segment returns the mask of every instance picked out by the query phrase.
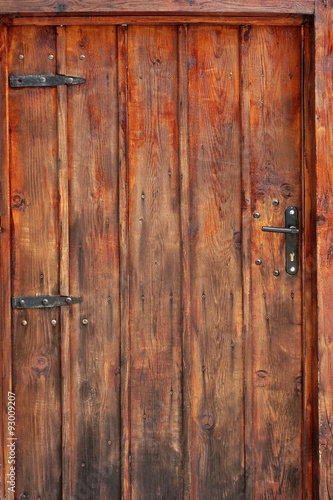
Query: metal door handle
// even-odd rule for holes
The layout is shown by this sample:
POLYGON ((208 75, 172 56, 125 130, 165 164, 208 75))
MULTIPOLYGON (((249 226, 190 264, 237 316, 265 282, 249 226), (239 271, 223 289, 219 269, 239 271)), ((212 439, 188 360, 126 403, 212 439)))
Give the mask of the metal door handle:
POLYGON ((283 227, 263 226, 261 231, 268 232, 282 233, 289 234, 299 234, 299 229, 293 226, 289 227, 283 227))
POLYGON ((297 274, 299 267, 299 247, 298 236, 300 231, 298 227, 299 225, 298 209, 293 206, 288 206, 285 212, 285 227, 263 226, 262 228, 262 232, 282 233, 286 236, 285 240, 285 244, 286 250, 285 249, 286 259, 286 272, 291 275, 297 274))

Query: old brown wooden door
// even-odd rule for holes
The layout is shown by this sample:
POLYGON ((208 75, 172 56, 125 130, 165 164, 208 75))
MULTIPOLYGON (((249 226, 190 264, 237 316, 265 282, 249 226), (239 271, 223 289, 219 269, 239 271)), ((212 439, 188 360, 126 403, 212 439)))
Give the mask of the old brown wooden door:
MULTIPOLYGON (((85 84, 54 87, 8 88, 8 162, 11 214, 11 241, 12 297, 70 296, 83 298, 81 303, 52 308, 12 308, 12 348, 12 378, 16 404, 15 451, 15 498, 48 499, 179 499, 304 498, 312 469, 308 438, 312 426, 304 409, 309 409, 311 357, 306 349, 307 327, 304 236, 308 234, 305 168, 304 81, 307 28, 293 25, 172 24, 114 26, 108 21, 98 26, 89 26, 86 19, 82 25, 54 26, 12 26, 6 32, 8 76, 63 74, 86 78, 85 84), (285 235, 262 232, 262 226, 284 226, 284 212, 289 206, 300 209, 300 270, 295 276, 285 272, 285 235)), ((5 474, 9 473, 10 448, 5 446, 5 474)))

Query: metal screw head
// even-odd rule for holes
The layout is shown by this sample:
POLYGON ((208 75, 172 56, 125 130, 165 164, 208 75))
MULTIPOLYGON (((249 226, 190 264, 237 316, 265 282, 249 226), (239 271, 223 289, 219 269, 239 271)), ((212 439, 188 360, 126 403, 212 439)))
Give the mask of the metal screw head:
POLYGON ((19 60, 23 60, 24 59, 24 55, 23 54, 19 54, 18 58, 19 60))
POLYGON ((262 264, 262 260, 260 259, 256 259, 255 262, 256 265, 261 265, 262 264))
POLYGON ((39 79, 41 83, 45 83, 46 82, 46 78, 44 77, 40 77, 40 79, 39 79))
POLYGON ((72 302, 72 298, 71 297, 67 297, 65 300, 66 303, 69 304, 72 302))
POLYGON ((19 302, 19 305, 23 307, 25 304, 25 302, 22 298, 19 302))
POLYGON ((21 324, 23 325, 21 326, 27 326, 27 324, 28 324, 26 320, 22 320, 21 324))
POLYGON ((83 319, 82 320, 82 324, 87 325, 88 324, 88 320, 85 318, 83 319))
POLYGON ((87 57, 83 54, 80 54, 79 59, 81 60, 83 60, 87 57))
POLYGON ((53 54, 49 54, 48 57, 49 60, 53 60, 54 59, 54 55, 53 54))
POLYGON ((295 210, 294 209, 290 209, 289 212, 290 215, 294 215, 295 214, 295 210))
POLYGON ((296 269, 294 266, 290 268, 290 272, 294 273, 296 270, 296 269))
POLYGON ((253 217, 256 218, 260 218, 260 213, 258 212, 254 212, 253 217))
POLYGON ((274 270, 273 275, 277 277, 277 276, 281 275, 280 274, 279 270, 274 270))
POLYGON ((278 199, 274 199, 272 202, 273 207, 274 206, 278 206, 279 204, 279 200, 278 199))
POLYGON ((56 326, 57 324, 57 320, 56 319, 52 319, 51 322, 52 326, 56 326))
POLYGON ((43 305, 48 305, 49 303, 48 299, 43 299, 42 302, 43 305))
POLYGON ((74 82, 72 81, 74 81, 72 77, 68 77, 70 78, 67 78, 67 83, 71 83, 70 84, 74 82))

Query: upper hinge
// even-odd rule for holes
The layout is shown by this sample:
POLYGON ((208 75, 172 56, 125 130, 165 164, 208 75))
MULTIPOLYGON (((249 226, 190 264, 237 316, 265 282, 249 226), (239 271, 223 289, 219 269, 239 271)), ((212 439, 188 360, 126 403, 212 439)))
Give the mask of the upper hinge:
POLYGON ((45 308, 50 308, 63 306, 67 306, 78 303, 82 302, 82 297, 64 296, 28 296, 12 297, 12 307, 15 309, 45 308))
POLYGON ((70 76, 57 74, 53 75, 41 74, 43 75, 13 75, 9 76, 10 87, 14 88, 31 87, 46 87, 64 85, 75 85, 85 83, 87 79, 80 77, 70 76))

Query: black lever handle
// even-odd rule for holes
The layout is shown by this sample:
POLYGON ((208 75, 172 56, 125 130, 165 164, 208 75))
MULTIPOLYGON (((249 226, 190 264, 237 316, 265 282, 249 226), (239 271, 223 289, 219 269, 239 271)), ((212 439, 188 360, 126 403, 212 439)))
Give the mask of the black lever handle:
POLYGON ((288 227, 283 228, 283 227, 263 226, 262 229, 262 231, 267 232, 282 233, 287 234, 299 234, 299 229, 294 226, 288 227))

